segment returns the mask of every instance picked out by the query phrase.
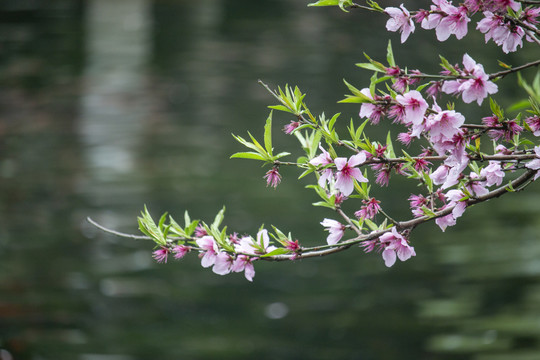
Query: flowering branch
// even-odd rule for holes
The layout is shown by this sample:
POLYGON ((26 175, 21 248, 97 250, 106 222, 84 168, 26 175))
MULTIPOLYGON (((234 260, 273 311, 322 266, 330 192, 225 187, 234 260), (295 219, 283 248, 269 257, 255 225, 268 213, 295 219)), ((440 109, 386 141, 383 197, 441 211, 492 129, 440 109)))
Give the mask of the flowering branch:
MULTIPOLYGON (((159 262, 166 262, 170 254, 178 260, 191 251, 198 251, 202 267, 210 267, 217 275, 241 271, 250 282, 255 274, 253 263, 257 261, 283 261, 331 255, 358 245, 366 252, 379 251, 387 267, 393 266, 397 259, 405 261, 417 254, 410 243, 411 234, 418 225, 434 220, 443 232, 455 223, 469 207, 525 188, 540 176, 540 146, 537 139, 540 134, 540 73, 529 86, 518 71, 540 65, 540 59, 515 67, 500 63, 506 69, 489 74, 469 54, 464 54, 461 65, 453 65, 440 55, 442 71, 437 75, 399 69, 389 41, 385 64, 366 56, 369 62, 356 65, 373 73, 369 84, 360 89, 345 81, 349 92, 340 103, 359 104, 360 126, 352 118, 345 134, 338 132, 336 126, 340 113, 328 118, 323 114, 315 117, 304 101, 306 95, 297 87, 272 88, 260 81, 278 103, 272 106, 260 140, 248 132, 248 137, 232 136, 249 151, 236 152, 230 158, 251 159, 271 167, 263 177, 267 186, 278 187, 282 179, 280 166, 296 166, 301 172, 299 179, 310 175, 314 182, 306 187, 315 191, 318 201, 312 205, 325 207, 333 211, 341 220, 326 218, 319 222, 328 233, 325 245, 301 246, 298 240, 274 226, 269 230, 261 226, 255 236, 232 233, 222 224, 225 208, 221 210, 211 223, 190 219, 186 210, 183 226, 165 213, 156 222, 145 207, 138 220, 143 236, 131 235, 108 229, 88 218, 95 227, 112 234, 132 239, 151 239, 157 244, 152 256, 159 262), (408 197, 412 219, 399 221, 388 216, 372 185, 387 186, 396 175, 417 183, 423 191, 408 197), (520 84, 530 97, 521 104, 522 113, 510 118, 493 97, 499 89, 494 80, 516 73, 520 84), (274 112, 284 113, 294 118, 282 128, 284 133, 296 137, 304 153, 295 161, 282 161, 290 152, 275 152, 272 133, 274 112), (490 111, 479 123, 469 123, 453 103, 443 109, 436 101, 441 93, 452 95, 466 104, 489 101, 490 111), (394 137, 389 131, 384 142, 368 138, 366 129, 388 120, 402 127, 403 132, 394 137), (342 204, 356 202, 358 211, 348 214, 342 204), (414 155, 408 148, 412 142, 420 142, 420 150, 414 155), (494 150, 485 150, 490 143, 494 150), (355 236, 345 235, 352 230, 355 236)), ((429 10, 408 11, 405 6, 381 8, 375 1, 367 0, 365 6, 346 0, 320 0, 309 6, 338 6, 345 11, 350 8, 379 12, 389 17, 386 24, 387 31, 401 32, 401 42, 405 42, 415 30, 415 22, 427 30, 435 30, 438 41, 444 41, 453 35, 458 39, 465 38, 472 16, 482 15, 475 28, 486 36, 485 42, 492 40, 506 53, 516 51, 523 46, 523 39, 537 45, 539 2, 532 1, 496 0, 467 0, 455 7, 449 0, 434 0, 429 10)))

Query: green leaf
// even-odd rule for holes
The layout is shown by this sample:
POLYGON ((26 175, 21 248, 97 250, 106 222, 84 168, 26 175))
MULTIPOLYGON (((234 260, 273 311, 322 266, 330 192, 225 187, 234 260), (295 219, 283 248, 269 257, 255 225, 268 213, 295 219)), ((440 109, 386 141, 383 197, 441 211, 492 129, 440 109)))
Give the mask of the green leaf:
POLYGON ((266 159, 258 153, 252 152, 239 152, 230 156, 230 158, 243 158, 247 159, 262 160, 264 161, 268 159, 266 159))
POLYGON ((441 60, 441 64, 440 65, 444 68, 449 71, 454 75, 459 75, 458 71, 454 68, 454 66, 449 63, 447 59, 440 55, 439 56, 441 60))
POLYGON ((271 111, 266 121, 266 123, 264 127, 264 143, 266 151, 271 157, 272 155, 272 150, 273 152, 272 143, 272 111, 271 111))
POLYGON ((297 178, 300 179, 313 172, 314 170, 315 172, 315 168, 311 168, 306 170, 297 178))
POLYGON ((369 98, 365 95, 359 90, 357 88, 350 84, 344 79, 343 80, 343 81, 346 85, 353 95, 360 97, 364 97, 368 99, 368 100, 372 100, 369 98))
POLYGON ((273 106, 268 106, 268 108, 273 109, 280 111, 288 112, 289 113, 293 113, 290 109, 285 106, 281 105, 271 105, 273 106))
POLYGON ((390 131, 388 131, 386 141, 387 150, 389 155, 389 157, 394 158, 395 156, 394 150, 392 142, 392 139, 390 131))
POLYGON ((335 206, 324 201, 322 201, 318 202, 312 203, 313 206, 319 206, 326 207, 331 209, 335 209, 335 206))
POLYGON ((196 229, 199 224, 199 220, 194 220, 190 225, 185 228, 186 235, 188 236, 192 236, 196 229))
POLYGON ((512 67, 512 66, 505 63, 499 60, 497 60, 499 66, 500 66, 506 69, 511 69, 512 67))
POLYGON ((435 213, 424 205, 421 208, 425 216, 429 216, 427 217, 431 218, 435 217, 435 213))
POLYGON ((518 77, 518 83, 529 95, 532 98, 538 102, 540 102, 540 70, 536 75, 534 80, 533 81, 532 85, 530 85, 524 80, 520 72, 517 73, 518 77))
POLYGON ((352 6, 353 4, 352 0, 320 0, 315 3, 311 3, 307 5, 310 6, 339 6, 343 11, 347 12, 348 11, 344 8, 347 6, 352 6))
POLYGON ((356 96, 346 95, 345 94, 346 98, 338 101, 338 103, 369 103, 373 102, 373 100, 364 96, 362 97, 356 96))
POLYGON ((328 124, 328 128, 333 131, 334 125, 340 115, 340 113, 338 113, 334 115, 330 120, 328 124))
POLYGON ((247 147, 260 153, 260 148, 239 136, 232 134, 233 137, 239 142, 243 145, 247 147))
POLYGON ((159 226, 156 224, 148 211, 146 204, 144 207, 144 211, 141 212, 142 217, 138 217, 138 222, 140 231, 149 236, 159 245, 166 245, 167 243, 166 237, 164 235, 161 228, 163 226, 165 215, 161 217, 159 226))
POLYGON ((394 67, 395 65, 395 63, 392 47, 390 39, 388 42, 387 51, 387 61, 390 67, 394 67))
POLYGON ((378 226, 372 221, 368 219, 364 219, 364 223, 371 229, 369 230, 376 231, 378 230, 378 226))
POLYGON ((273 160, 276 160, 282 157, 290 155, 290 153, 286 152, 282 152, 272 157, 273 160))
POLYGON ((363 131, 365 127, 369 121, 369 119, 367 119, 360 125, 356 131, 356 138, 360 139, 363 133, 363 131))
POLYGON ((167 212, 165 212, 161 217, 158 224, 159 229, 163 229, 163 226, 167 218, 167 212))
POLYGON ((502 120, 504 117, 504 112, 503 110, 494 99, 490 97, 489 99, 490 103, 490 108, 494 115, 495 115, 500 119, 502 120))
POLYGON ((250 132, 248 132, 248 134, 250 137, 254 146, 255 146, 256 150, 262 154, 266 154, 266 152, 265 150, 259 142, 252 136, 250 132))
POLYGON ((215 218, 211 226, 212 227, 218 228, 223 220, 224 219, 225 207, 225 205, 218 213, 215 218))
POLYGON ((170 226, 170 231, 175 234, 182 237, 188 237, 188 236, 182 227, 171 217, 169 217, 169 221, 171 228, 170 226))
POLYGON ((520 111, 529 108, 531 105, 529 101, 527 100, 522 100, 515 103, 508 107, 508 111, 520 111))
POLYGON ((273 256, 286 254, 290 252, 291 251, 285 248, 278 248, 270 252, 263 255, 260 255, 260 257, 268 257, 273 256))
POLYGON ((379 72, 386 72, 379 67, 371 63, 356 63, 355 66, 368 70, 379 72))
POLYGON ((377 70, 377 71, 382 72, 386 72, 387 67, 381 63, 372 59, 365 53, 364 54, 364 55, 369 61, 372 65, 374 65, 377 70))
POLYGON ((381 8, 377 2, 370 0, 368 0, 367 3, 367 5, 371 7, 371 8, 380 12, 384 12, 384 9, 382 7, 381 8))

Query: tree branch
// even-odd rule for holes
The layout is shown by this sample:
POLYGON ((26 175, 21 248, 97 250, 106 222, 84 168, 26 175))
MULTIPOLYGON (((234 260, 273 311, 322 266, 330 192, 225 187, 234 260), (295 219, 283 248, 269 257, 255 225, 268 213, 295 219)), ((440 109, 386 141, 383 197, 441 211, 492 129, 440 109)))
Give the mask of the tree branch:
POLYGON ((150 237, 146 236, 129 234, 116 231, 105 227, 96 222, 89 217, 87 217, 87 221, 94 226, 103 231, 117 236, 127 238, 139 240, 154 240, 150 237))

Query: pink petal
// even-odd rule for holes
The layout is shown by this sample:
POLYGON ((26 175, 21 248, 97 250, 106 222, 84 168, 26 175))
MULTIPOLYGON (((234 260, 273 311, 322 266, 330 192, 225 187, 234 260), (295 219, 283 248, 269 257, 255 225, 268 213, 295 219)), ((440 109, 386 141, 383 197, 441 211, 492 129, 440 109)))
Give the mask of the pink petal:
POLYGON ((349 166, 352 167, 359 165, 365 162, 366 160, 366 155, 363 151, 359 153, 350 157, 348 161, 349 166))
POLYGON ((337 180, 335 184, 335 188, 339 190, 345 196, 349 196, 353 191, 354 187, 354 183, 351 177, 345 175, 340 172, 339 171, 336 175, 337 180))
POLYGON ((341 171, 347 164, 347 159, 343 157, 339 157, 334 159, 334 162, 338 171, 341 171))
POLYGON ((391 267, 396 261, 396 254, 394 250, 388 248, 383 251, 382 256, 386 266, 389 267, 391 267))
POLYGON ((248 262, 245 267, 244 275, 248 281, 252 282, 255 275, 255 270, 253 264, 250 262, 248 262))

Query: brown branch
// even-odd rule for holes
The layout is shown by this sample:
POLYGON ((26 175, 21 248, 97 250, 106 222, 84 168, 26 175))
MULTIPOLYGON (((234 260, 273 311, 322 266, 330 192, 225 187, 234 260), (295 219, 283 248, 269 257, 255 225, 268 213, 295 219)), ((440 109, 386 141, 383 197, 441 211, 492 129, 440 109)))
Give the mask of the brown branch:
POLYGON ((147 236, 136 235, 119 232, 105 227, 96 222, 89 217, 87 217, 87 221, 94 226, 103 231, 117 236, 127 238, 139 240, 153 240, 151 237, 147 236))
MULTIPOLYGON (((314 257, 324 256, 345 250, 364 241, 376 239, 385 233, 392 230, 389 228, 349 239, 335 245, 325 245, 317 247, 307 248, 302 249, 302 253, 291 255, 287 254, 261 258, 268 261, 281 261, 314 257)), ((451 213, 455 206, 436 212, 433 217, 424 216, 398 223, 397 227, 401 229, 412 229, 420 224, 433 220, 440 217, 445 216, 451 213)), ((467 200, 467 207, 494 198, 499 197, 511 191, 507 184, 488 193, 488 194, 467 200)), ((527 183, 532 179, 536 171, 528 169, 526 172, 510 182, 510 186, 518 191, 528 185, 527 183)))
POLYGON ((506 70, 495 73, 489 75, 490 80, 494 79, 498 77, 505 76, 511 73, 519 71, 525 69, 529 67, 537 66, 540 64, 540 60, 537 60, 532 62, 506 70))

